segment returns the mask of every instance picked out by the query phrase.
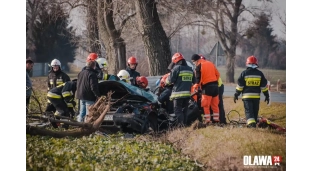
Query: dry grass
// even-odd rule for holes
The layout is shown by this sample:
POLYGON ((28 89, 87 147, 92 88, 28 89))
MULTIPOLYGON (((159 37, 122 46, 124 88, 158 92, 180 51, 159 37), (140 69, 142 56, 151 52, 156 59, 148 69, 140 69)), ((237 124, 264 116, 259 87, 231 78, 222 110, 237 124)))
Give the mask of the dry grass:
MULTIPOLYGON (((241 126, 229 124, 223 127, 215 126, 209 126, 205 128, 198 129, 194 129, 194 125, 190 127, 171 131, 161 137, 161 141, 170 143, 174 145, 176 149, 180 150, 183 154, 188 156, 193 159, 198 163, 203 165, 203 170, 251 170, 250 168, 246 169, 243 164, 243 156, 246 155, 254 156, 259 155, 271 155, 269 156, 277 155, 282 156, 282 160, 281 167, 266 169, 263 170, 286 170, 286 135, 273 130, 257 128, 258 129, 249 129, 242 125, 241 126)), ((271 106, 267 106, 265 102, 260 102, 260 108, 259 115, 268 118, 275 123, 284 127, 286 126, 286 104, 272 103, 271 106)), ((235 110, 239 112, 242 118, 244 116, 244 110, 242 101, 234 103, 232 98, 224 98, 225 110, 227 114, 231 110, 235 110)), ((262 170, 258 168, 257 170, 262 170)))

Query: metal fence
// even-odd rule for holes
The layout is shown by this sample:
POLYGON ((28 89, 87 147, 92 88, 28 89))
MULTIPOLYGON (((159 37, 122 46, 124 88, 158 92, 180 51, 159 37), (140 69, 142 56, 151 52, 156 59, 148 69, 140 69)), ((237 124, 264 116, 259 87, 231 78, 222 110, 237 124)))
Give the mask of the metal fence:
POLYGON ((33 77, 42 76, 47 76, 48 74, 49 68, 50 70, 48 63, 34 63, 33 69, 31 73, 32 78, 33 77))

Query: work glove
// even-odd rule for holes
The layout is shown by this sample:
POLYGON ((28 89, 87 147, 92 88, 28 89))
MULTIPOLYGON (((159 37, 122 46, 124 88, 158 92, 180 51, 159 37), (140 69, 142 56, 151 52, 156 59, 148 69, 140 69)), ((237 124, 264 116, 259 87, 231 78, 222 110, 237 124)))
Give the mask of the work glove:
POLYGON ((264 102, 267 102, 268 105, 270 100, 269 96, 265 96, 265 98, 264 102))
POLYGON ((235 104, 237 99, 238 101, 238 98, 239 94, 237 93, 235 93, 234 96, 234 102, 235 104))

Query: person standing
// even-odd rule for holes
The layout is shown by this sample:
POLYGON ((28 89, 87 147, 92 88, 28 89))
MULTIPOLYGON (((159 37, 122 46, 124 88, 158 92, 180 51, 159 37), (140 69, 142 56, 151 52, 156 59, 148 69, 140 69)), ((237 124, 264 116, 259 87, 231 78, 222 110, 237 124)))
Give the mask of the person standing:
POLYGON ((138 64, 138 62, 136 58, 137 57, 132 56, 128 59, 127 63, 128 67, 127 66, 126 71, 128 71, 130 75, 131 86, 132 85, 139 87, 138 86, 136 82, 136 78, 140 76, 140 73, 136 71, 136 68, 138 64))
POLYGON ((247 127, 250 128, 255 128, 257 123, 259 108, 260 100, 260 96, 261 90, 265 96, 265 102, 269 103, 270 99, 267 86, 267 80, 264 75, 261 71, 257 69, 258 67, 258 62, 256 57, 254 56, 249 56, 246 61, 246 65, 247 69, 243 71, 242 72, 239 77, 237 81, 236 92, 234 95, 234 102, 235 104, 237 99, 238 100, 239 95, 242 94, 242 98, 244 106, 246 119, 247 121, 247 127))
POLYGON ((170 115, 170 121, 173 122, 176 120, 176 124, 177 125, 173 124, 173 126, 184 126, 187 122, 187 117, 186 116, 188 103, 190 99, 191 95, 190 91, 191 91, 192 84, 196 82, 195 81, 194 73, 191 67, 188 66, 182 54, 180 53, 175 53, 172 57, 172 61, 175 65, 171 72, 169 76, 168 82, 169 85, 173 84, 172 94, 171 92, 170 100, 173 100, 174 110, 174 114, 170 115))
POLYGON ((26 62, 26 114, 28 114, 28 109, 30 101, 30 99, 32 92, 32 82, 30 78, 29 74, 31 71, 33 67, 34 63, 31 59, 27 59, 26 62))
POLYGON ((207 60, 201 59, 199 55, 198 54, 194 54, 191 59, 195 65, 196 66, 195 70, 196 80, 195 89, 198 89, 198 87, 201 87, 202 92, 201 101, 201 107, 203 108, 204 112, 204 116, 205 120, 204 123, 207 124, 211 123, 210 107, 210 105, 213 111, 213 121, 217 123, 220 121, 219 116, 219 106, 218 108, 219 101, 218 80, 220 76, 219 72, 213 63, 207 60))
MULTIPOLYGON (((218 84, 219 96, 219 101, 218 108, 219 106, 219 111, 220 117, 219 115, 220 121, 220 123, 223 124, 227 124, 225 114, 224 106, 223 101, 224 85, 222 81, 221 76, 220 76, 218 80, 218 84)), ((200 58, 206 60, 206 59, 203 55, 199 54, 200 58)), ((213 111, 210 105, 210 114, 213 115, 213 111)), ((212 119, 213 121, 213 118, 212 119)))
POLYGON ((85 69, 81 71, 78 75, 77 84, 76 98, 79 99, 80 103, 80 107, 79 114, 77 118, 78 123, 79 122, 84 122, 84 119, 87 114, 88 116, 89 110, 89 106, 94 104, 101 95, 100 94, 98 84, 98 80, 96 68, 96 64, 97 62, 93 60, 91 60, 87 62, 86 67, 85 69))
MULTIPOLYGON (((224 106, 223 101, 224 85, 222 81, 221 77, 219 77, 218 82, 219 98, 219 102, 218 106, 219 108, 219 112, 220 124, 227 124, 225 114, 224 106)), ((211 107, 210 108, 210 114, 213 115, 213 111, 211 107)))

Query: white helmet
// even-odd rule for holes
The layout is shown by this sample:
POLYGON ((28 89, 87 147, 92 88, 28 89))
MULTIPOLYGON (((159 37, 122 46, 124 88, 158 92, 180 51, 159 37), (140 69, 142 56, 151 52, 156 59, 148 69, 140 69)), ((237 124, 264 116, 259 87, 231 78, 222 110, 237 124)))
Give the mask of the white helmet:
POLYGON ((102 69, 107 70, 108 66, 108 63, 106 59, 104 58, 99 58, 96 60, 100 67, 100 69, 102 69))
POLYGON ((51 61, 51 65, 52 67, 56 65, 60 66, 61 68, 61 62, 57 59, 55 59, 51 61))
POLYGON ((128 71, 124 70, 120 70, 118 74, 117 75, 120 79, 121 80, 125 81, 125 82, 130 84, 130 75, 128 71))

